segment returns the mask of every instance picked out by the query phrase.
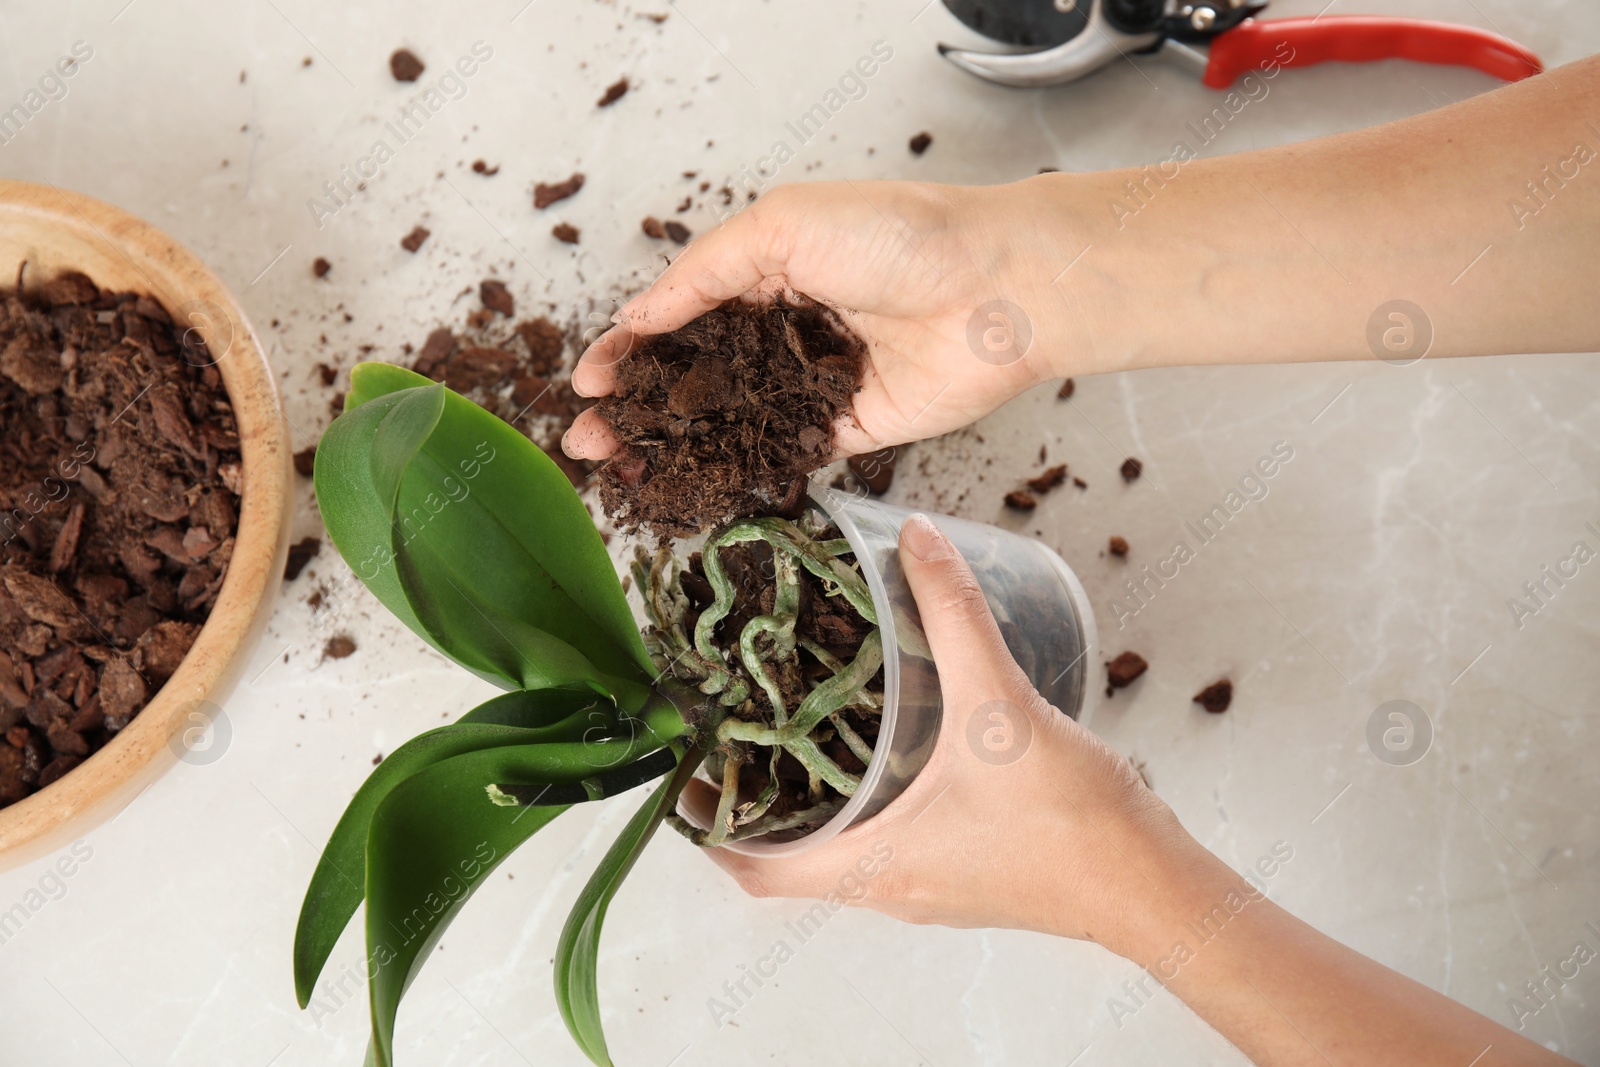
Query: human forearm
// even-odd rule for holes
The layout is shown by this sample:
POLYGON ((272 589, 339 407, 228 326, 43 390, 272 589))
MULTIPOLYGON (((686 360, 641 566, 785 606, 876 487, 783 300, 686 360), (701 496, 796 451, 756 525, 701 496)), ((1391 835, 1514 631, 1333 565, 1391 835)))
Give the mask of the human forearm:
POLYGON ((1600 349, 1600 301, 1594 299, 1600 254, 1600 62, 1596 57, 1438 111, 1372 129, 1239 155, 1105 173, 1045 175, 1010 187, 1008 213, 1031 220, 1012 268, 1023 308, 1033 309, 1056 375, 1164 365, 1373 358, 1367 327, 1378 307, 1398 298, 1419 306, 1433 327, 1430 356, 1600 349))
POLYGON ((1141 937, 1128 955, 1257 1063, 1280 1065, 1343 1065, 1425 1067, 1528 1067, 1572 1063, 1446 997, 1383 966, 1324 935, 1288 913, 1217 862, 1204 872, 1192 872, 1185 888, 1173 896, 1179 903, 1158 921, 1140 923, 1141 937))
MULTIPOLYGON (((872 366, 834 438, 841 454, 861 453, 966 426, 1034 384, 1049 378, 1154 366, 1600 350, 1600 60, 1585 60, 1454 106, 1383 127, 1239 155, 1124 171, 1046 175, 1000 187, 962 187, 903 182, 834 182, 781 185, 687 247, 656 282, 622 309, 620 322, 585 353, 572 379, 581 395, 605 396, 615 385, 615 365, 642 336, 676 329, 726 299, 790 288, 840 308, 867 344, 872 366), (1408 331, 1431 333, 1431 343, 1388 348, 1408 331), (1399 299, 1421 310, 1393 319, 1385 305, 1399 299)), ((567 437, 571 455, 602 460, 617 442, 596 411, 583 414, 567 437)))

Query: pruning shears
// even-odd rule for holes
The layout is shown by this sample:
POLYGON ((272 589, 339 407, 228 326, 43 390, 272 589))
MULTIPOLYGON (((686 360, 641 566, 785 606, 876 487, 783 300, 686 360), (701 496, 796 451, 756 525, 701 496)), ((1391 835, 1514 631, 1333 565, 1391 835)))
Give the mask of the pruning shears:
POLYGON ((1266 0, 942 0, 947 8, 970 29, 998 42, 1031 50, 992 54, 940 45, 939 52, 960 68, 992 82, 1015 87, 1049 86, 1076 80, 1117 59, 1136 54, 1174 54, 1199 70, 1204 85, 1224 90, 1251 70, 1307 66, 1330 61, 1364 62, 1396 58, 1417 62, 1472 67, 1510 83, 1543 71, 1542 63, 1534 53, 1500 35, 1465 25, 1409 18, 1345 15, 1260 20, 1255 17, 1267 6, 1266 0))

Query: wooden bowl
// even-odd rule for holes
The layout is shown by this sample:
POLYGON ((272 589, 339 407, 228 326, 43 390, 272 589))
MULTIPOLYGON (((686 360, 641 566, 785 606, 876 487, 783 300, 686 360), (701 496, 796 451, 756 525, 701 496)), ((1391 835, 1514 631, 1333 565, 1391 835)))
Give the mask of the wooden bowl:
POLYGON ((243 483, 234 554, 213 609, 179 668, 124 730, 58 781, 0 811, 0 871, 63 846, 124 807, 186 751, 185 742, 209 720, 238 679, 265 626, 284 569, 292 479, 290 443, 273 378, 259 342, 236 300, 196 257, 164 232, 108 204, 48 185, 0 180, 0 286, 10 288, 23 261, 27 262, 26 285, 36 285, 69 268, 86 274, 104 289, 148 294, 162 304, 177 322, 191 324, 206 341, 234 407, 241 444, 243 483))

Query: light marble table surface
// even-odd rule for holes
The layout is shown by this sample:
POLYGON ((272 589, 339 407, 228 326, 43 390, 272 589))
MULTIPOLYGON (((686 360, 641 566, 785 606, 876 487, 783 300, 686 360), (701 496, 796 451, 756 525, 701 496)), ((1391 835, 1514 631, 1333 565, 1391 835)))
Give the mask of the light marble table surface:
MULTIPOLYGON (((1509 1000, 1600 926, 1595 696, 1600 693, 1600 572, 1590 565, 1519 627, 1507 602, 1600 524, 1600 375, 1587 355, 1144 372, 1081 379, 1072 406, 1035 390, 956 438, 912 447, 889 499, 994 520, 1041 536, 1079 572, 1099 613, 1104 652, 1141 650, 1150 674, 1095 713, 1095 732, 1145 764, 1154 787, 1201 841, 1241 870, 1277 847, 1293 854, 1270 881, 1269 895, 1338 939, 1506 1024, 1515 1025, 1509 1000), (1110 606, 1130 565, 1155 561, 1280 441, 1294 458, 1123 627, 1110 606), (1382 762, 1366 740, 1374 710, 1396 699, 1420 708, 1432 743, 1408 766, 1382 762), (1090 487, 1053 493, 1026 523, 1002 515, 1000 491, 1035 469, 1041 443, 1090 487), (1224 673, 1239 683, 1232 711, 1209 717, 1189 697, 1224 673), (1130 453, 1145 460, 1145 478, 1125 487, 1115 469, 1130 453), (1132 564, 1101 555, 1110 533, 1131 540, 1132 564)), ((1155 57, 1120 63, 1073 87, 1023 93, 980 84, 939 60, 934 44, 974 40, 924 0, 725 5, 533 0, 321 4, 308 0, 65 0, 0 11, 0 106, 19 100, 77 40, 94 50, 67 87, 0 149, 0 174, 78 189, 148 218, 199 252, 239 296, 267 343, 299 449, 312 443, 330 418, 315 363, 390 358, 477 304, 461 290, 493 271, 525 306, 577 321, 652 278, 666 247, 639 234, 646 213, 712 226, 714 202, 673 217, 691 169, 720 185, 788 141, 796 153, 777 180, 906 177, 973 184, 1159 160, 1217 101, 1186 71, 1155 57), (368 155, 403 105, 479 42, 493 51, 343 207, 321 220, 307 202, 368 155), (893 51, 865 88, 804 145, 786 128, 879 40, 893 51), (579 170, 590 184, 557 211, 534 213, 529 186, 579 170), (404 44, 430 64, 415 88, 393 82, 385 60, 404 44), (605 86, 625 73, 636 87, 612 109, 594 108, 605 86), (418 221, 434 234, 415 257, 396 243, 418 221), (576 250, 547 236, 558 217, 583 229, 576 250), (923 129, 935 143, 918 159, 905 142, 923 129), (502 169, 490 179, 469 169, 480 156, 502 169), (334 266, 321 282, 308 269, 318 255, 334 266)), ((320 846, 375 755, 487 696, 363 597, 333 623, 360 645, 351 658, 326 662, 308 593, 343 569, 328 550, 283 594, 242 684, 224 705, 233 736, 220 760, 175 766, 116 820, 82 835, 93 856, 0 947, 1 1065, 357 1065, 366 1039, 356 929, 336 949, 315 1015, 295 1008, 288 958, 295 915, 320 846)), ((671 834, 651 846, 611 912, 601 958, 610 1046, 621 1064, 1240 1064, 1244 1058, 1170 996, 1129 997, 1136 968, 1094 947, 1019 933, 916 928, 848 910, 835 916, 724 1026, 707 1007, 807 909, 801 901, 751 900, 671 834)), ((398 1034, 404 1063, 443 1065, 580 1064, 551 998, 549 961, 569 901, 634 805, 631 799, 571 812, 505 863, 450 931, 404 1002, 398 1034)), ((1228 153, 1386 121, 1487 91, 1494 83, 1472 71, 1389 63, 1291 71, 1204 149, 1228 153)), ((1338 0, 1339 8, 1437 17, 1500 30, 1559 65, 1600 49, 1600 8, 1588 0, 1338 0)), ((1523 1031, 1578 1060, 1600 1063, 1600 967, 1585 967, 1523 1031)), ((48 860, 0 875, 0 910, 39 888, 48 860)), ((294 535, 321 532, 309 485, 300 481, 294 535)), ((1273 15, 1316 14, 1324 0, 1284 0, 1273 15)))

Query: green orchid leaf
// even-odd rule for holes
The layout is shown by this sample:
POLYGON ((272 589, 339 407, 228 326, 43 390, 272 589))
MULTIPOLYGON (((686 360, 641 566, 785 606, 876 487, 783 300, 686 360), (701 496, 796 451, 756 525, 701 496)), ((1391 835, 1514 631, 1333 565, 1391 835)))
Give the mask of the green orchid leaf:
MULTIPOLYGON (((472 575, 488 575, 491 583, 461 587, 476 602, 496 605, 501 616, 516 618, 571 644, 601 671, 616 677, 649 680, 655 673, 610 558, 588 512, 561 469, 519 431, 456 393, 444 390, 443 410, 428 439, 407 466, 393 513, 394 537, 422 560, 420 544, 430 550, 429 561, 444 557, 472 575)), ((408 391, 443 389, 411 371, 381 363, 363 363, 354 368, 345 413, 334 425, 373 404, 408 391)), ((329 484, 343 480, 344 463, 330 459, 329 484)), ((317 460, 319 502, 328 510, 322 498, 321 448, 317 460)))
MULTIPOLYGON (((630 664, 622 661, 622 677, 601 670, 582 650, 611 649, 606 638, 568 633, 565 638, 526 621, 547 614, 551 590, 538 576, 512 569, 524 560, 521 548, 503 527, 482 521, 482 515, 467 508, 446 506, 430 516, 426 536, 406 536, 398 522, 394 542, 395 564, 409 603, 422 626, 437 639, 466 645, 514 679, 519 689, 588 688, 609 695, 630 710, 641 707, 649 691, 630 664)), ((423 495, 431 497, 428 457, 420 455, 400 484, 398 515, 429 514, 423 495)))
POLYGON ((615 841, 580 894, 559 938, 555 962, 555 989, 557 1005, 572 1037, 593 1063, 602 1067, 613 1067, 602 1030, 597 983, 597 961, 601 931, 608 906, 651 837, 673 809, 679 796, 704 758, 705 750, 696 746, 680 761, 674 774, 656 790, 615 841))
POLYGON ((521 621, 541 614, 538 586, 507 585, 503 561, 516 558, 519 549, 506 530, 479 522, 470 509, 450 509, 435 489, 461 483, 429 456, 419 454, 441 421, 446 391, 441 384, 396 392, 371 441, 370 476, 378 502, 394 516, 391 545, 404 592, 416 616, 436 644, 466 645, 500 672, 512 675, 521 688, 590 687, 638 706, 642 695, 628 679, 597 678, 593 664, 569 643, 521 621), (416 538, 416 528, 431 524, 428 538, 416 538), (470 544, 474 551, 462 553, 459 546, 470 544))
POLYGON ((411 777, 389 792, 374 815, 367 844, 367 906, 366 935, 372 1039, 369 1055, 376 1067, 393 1064, 393 1030, 399 1002, 416 969, 473 892, 510 853, 565 811, 565 807, 502 808, 487 802, 482 783, 465 778, 447 761, 411 777))
POLYGON ((294 965, 297 996, 302 1008, 309 1004, 315 982, 341 934, 365 896, 366 847, 372 817, 382 800, 400 783, 420 771, 458 755, 488 747, 597 740, 616 733, 619 719, 611 703, 595 695, 561 690, 507 693, 479 705, 456 723, 425 732, 394 751, 372 772, 356 793, 335 828, 315 870, 302 907, 294 944, 294 965))
POLYGON ((640 729, 629 739, 493 747, 458 755, 415 773, 393 788, 373 813, 366 846, 366 932, 373 1047, 380 1067, 393 1064, 393 1032, 400 999, 438 939, 483 879, 517 847, 568 807, 504 805, 490 802, 489 787, 497 783, 573 783, 592 778, 599 769, 625 766, 663 747, 664 740, 649 729, 640 729))
POLYGON ((369 458, 369 475, 380 504, 392 515, 404 475, 437 427, 444 410, 444 386, 436 385, 430 388, 420 388, 397 394, 374 431, 369 458))
MULTIPOLYGON (((392 562, 390 506, 383 503, 373 476, 373 442, 384 419, 393 407, 393 400, 386 406, 376 405, 335 418, 318 445, 314 477, 318 505, 336 547, 358 577, 392 613, 441 652, 478 673, 489 676, 478 664, 468 664, 451 649, 440 646, 423 628, 410 607, 392 562)), ((490 680, 504 686, 506 681, 492 676, 490 680)))

